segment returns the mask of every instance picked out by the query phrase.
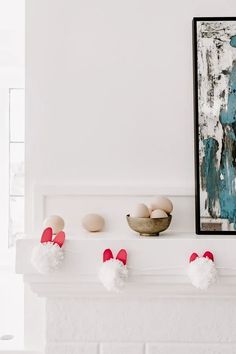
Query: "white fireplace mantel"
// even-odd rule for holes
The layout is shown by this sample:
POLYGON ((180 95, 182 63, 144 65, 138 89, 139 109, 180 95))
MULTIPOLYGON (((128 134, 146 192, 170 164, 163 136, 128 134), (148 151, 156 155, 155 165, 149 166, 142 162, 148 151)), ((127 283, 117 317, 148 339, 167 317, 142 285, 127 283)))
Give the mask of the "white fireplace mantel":
POLYGON ((16 258, 16 272, 23 275, 26 283, 41 299, 34 296, 30 293, 26 300, 30 315, 27 334, 31 341, 43 346, 42 350, 47 354, 81 353, 86 354, 112 354, 121 353, 150 354, 191 353, 195 354, 220 353, 230 354, 236 352, 235 336, 236 320, 234 313, 236 293, 236 236, 194 236, 194 197, 184 191, 175 190, 168 194, 174 205, 173 219, 169 229, 158 237, 141 237, 129 229, 125 216, 138 203, 144 202, 148 204, 155 194, 166 194, 164 190, 159 191, 148 188, 112 187, 60 186, 35 186, 34 206, 28 227, 28 235, 23 239, 17 241, 16 258), (65 259, 61 268, 56 272, 49 275, 39 275, 30 262, 33 247, 39 243, 44 217, 54 214, 61 215, 66 221, 65 259), (129 277, 123 293, 109 293, 98 280, 97 274, 102 261, 102 255, 105 248, 111 248, 114 255, 123 247, 128 251, 129 277), (219 271, 218 283, 205 291, 200 291, 191 285, 186 274, 189 257, 193 251, 202 254, 207 250, 212 251, 219 271), (105 228, 103 233, 90 234, 84 231, 81 225, 81 220, 84 215, 91 212, 99 212, 105 219, 105 228), (37 318, 37 328, 32 330, 32 318, 37 318), (220 342, 220 352, 215 350, 220 342), (39 330, 38 322, 42 323, 39 330))
POLYGON ((42 275, 37 273, 30 261, 33 247, 40 242, 36 239, 25 238, 17 241, 16 264, 16 272, 24 275, 25 282, 29 283, 32 290, 40 296, 45 297, 130 297, 220 297, 236 297, 236 261, 235 254, 236 238, 231 236, 224 239, 216 236, 210 238, 206 236, 200 238, 189 234, 170 234, 155 238, 140 238, 132 234, 123 239, 117 239, 113 234, 113 239, 109 239, 107 235, 103 234, 98 237, 86 235, 79 239, 68 239, 64 245, 65 257, 63 265, 59 270, 49 275, 42 275), (129 277, 125 290, 119 294, 107 292, 98 281, 97 274, 102 261, 102 253, 105 248, 111 248, 116 255, 120 248, 125 248, 128 252, 129 277), (217 284, 206 291, 200 291, 194 288, 190 283, 186 273, 189 255, 193 252, 202 254, 207 250, 214 252, 216 265, 219 269, 219 278, 217 284))
POLYGON ((236 318, 234 308, 236 296, 236 260, 235 255, 236 237, 197 237, 192 234, 167 233, 155 238, 142 238, 132 233, 113 234, 108 232, 97 235, 92 235, 79 233, 77 237, 67 237, 64 247, 65 255, 63 266, 55 273, 48 275, 39 275, 30 262, 33 247, 40 241, 35 238, 26 238, 17 241, 16 260, 16 272, 24 275, 24 279, 34 293, 43 298, 41 311, 33 315, 38 320, 40 315, 42 327, 37 333, 42 333, 42 352, 46 354, 57 354, 74 353, 97 354, 136 353, 141 354, 200 353, 234 353, 236 349, 235 338, 236 318), (102 261, 102 254, 105 248, 111 248, 115 255, 121 247, 127 249, 128 255, 129 278, 125 288, 121 293, 112 293, 107 291, 98 280, 97 274, 102 261), (200 291, 191 285, 186 274, 189 256, 194 251, 202 255, 207 249, 214 253, 216 265, 219 269, 219 278, 217 283, 206 291, 200 291), (215 351, 220 342, 220 351, 215 351))

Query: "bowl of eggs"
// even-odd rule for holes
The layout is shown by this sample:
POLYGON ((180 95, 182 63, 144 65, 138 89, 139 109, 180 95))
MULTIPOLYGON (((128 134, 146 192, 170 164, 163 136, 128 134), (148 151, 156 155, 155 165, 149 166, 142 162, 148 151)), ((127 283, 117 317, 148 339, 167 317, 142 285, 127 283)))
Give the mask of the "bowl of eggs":
POLYGON ((171 222, 172 217, 171 213, 173 209, 173 205, 169 198, 161 196, 155 198, 149 207, 144 204, 138 204, 135 208, 131 215, 129 214, 126 216, 129 227, 133 230, 137 232, 142 236, 158 236, 160 232, 165 231, 169 226, 171 222))

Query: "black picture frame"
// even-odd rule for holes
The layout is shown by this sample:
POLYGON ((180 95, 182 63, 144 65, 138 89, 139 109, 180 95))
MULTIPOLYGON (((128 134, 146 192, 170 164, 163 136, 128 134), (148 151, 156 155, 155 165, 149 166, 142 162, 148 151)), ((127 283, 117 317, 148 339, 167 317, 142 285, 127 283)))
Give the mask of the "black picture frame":
POLYGON ((200 189, 200 162, 199 145, 200 141, 199 136, 199 111, 198 88, 199 75, 198 68, 198 56, 197 27, 199 22, 223 22, 227 21, 236 22, 236 17, 194 17, 192 21, 192 33, 193 55, 193 89, 194 111, 194 140, 195 170, 195 228, 196 234, 201 235, 236 235, 236 226, 234 230, 224 230, 214 229, 214 227, 209 230, 202 226, 201 221, 201 213, 200 206, 201 202, 200 189))

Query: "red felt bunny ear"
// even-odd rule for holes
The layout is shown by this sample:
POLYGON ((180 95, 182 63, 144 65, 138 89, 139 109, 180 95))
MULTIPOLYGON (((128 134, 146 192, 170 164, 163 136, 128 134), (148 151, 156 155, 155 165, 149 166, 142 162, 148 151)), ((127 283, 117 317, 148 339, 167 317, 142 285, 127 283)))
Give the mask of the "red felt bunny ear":
POLYGON ((53 240, 53 242, 57 244, 61 247, 63 246, 65 239, 65 233, 62 231, 61 231, 58 233, 57 234, 53 240))
POLYGON ((120 261, 125 265, 126 265, 127 261, 127 253, 125 249, 121 249, 118 253, 116 257, 116 259, 120 261))
POLYGON ((103 262, 105 262, 109 260, 114 258, 111 250, 110 249, 106 249, 103 253, 103 262))
POLYGON ((194 252, 194 254, 193 252, 189 259, 189 261, 190 263, 194 261, 195 261, 195 259, 199 257, 197 253, 194 252))
POLYGON ((203 256, 203 257, 208 258, 214 262, 214 258, 213 254, 209 251, 206 251, 203 256))
POLYGON ((43 232, 43 233, 41 237, 41 243, 50 242, 52 241, 52 238, 53 232, 51 227, 46 228, 43 232))

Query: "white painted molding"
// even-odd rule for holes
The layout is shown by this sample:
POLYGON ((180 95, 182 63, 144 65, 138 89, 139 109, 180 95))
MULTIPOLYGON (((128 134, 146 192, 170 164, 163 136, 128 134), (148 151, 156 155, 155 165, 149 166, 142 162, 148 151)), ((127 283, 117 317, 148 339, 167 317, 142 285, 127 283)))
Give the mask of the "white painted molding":
POLYGON ((158 187, 157 185, 151 184, 144 185, 135 183, 123 184, 114 184, 110 182, 99 184, 95 184, 81 183, 77 184, 68 182, 63 184, 54 182, 56 183, 35 183, 34 186, 33 200, 34 210, 34 215, 33 219, 38 218, 43 219, 43 210, 46 197, 53 196, 87 196, 140 196, 145 197, 150 196, 161 195, 181 197, 181 196, 188 197, 194 197, 193 188, 187 188, 182 186, 164 187, 158 187))
MULTIPOLYGON (((120 199, 119 209, 125 206, 128 199, 133 198, 135 206, 136 200, 142 200, 149 199, 156 195, 166 195, 176 202, 174 206, 177 204, 177 208, 174 208, 174 212, 177 213, 177 219, 179 220, 184 217, 183 230, 185 225, 187 229, 184 231, 189 231, 193 229, 193 222, 194 218, 193 213, 193 192, 192 188, 185 188, 182 186, 172 186, 171 188, 166 186, 159 187, 152 182, 145 184, 147 185, 130 182, 126 184, 122 183, 112 183, 109 181, 106 183, 95 184, 89 183, 56 183, 58 182, 38 183, 34 183, 33 194, 32 209, 28 214, 31 220, 30 227, 27 231, 39 230, 39 225, 41 225, 44 218, 48 200, 54 199, 54 205, 57 210, 57 201, 63 199, 68 202, 73 202, 75 196, 78 200, 77 209, 82 212, 83 207, 80 203, 80 199, 89 201, 92 198, 98 200, 102 200, 106 206, 107 202, 111 201, 110 197, 117 200, 120 199), (189 215, 186 218, 182 210, 184 207, 189 215), (185 206, 182 204, 183 198, 185 201, 185 206), (192 214, 190 214, 190 209, 192 210, 192 214)), ((66 213, 70 212, 70 208, 67 208, 66 213)))
POLYGON ((168 196, 194 196, 194 188, 182 185, 168 186, 160 185, 158 187, 158 182, 148 181, 144 184, 130 181, 125 183, 123 182, 117 182, 109 181, 95 184, 95 183, 82 182, 78 183, 70 182, 68 181, 63 183, 53 181, 55 182, 39 183, 34 183, 34 190, 35 194, 48 195, 116 195, 123 195, 150 196, 162 194, 168 196))
POLYGON ((125 288, 122 292, 118 293, 109 292, 98 282, 96 277, 86 277, 78 278, 74 277, 68 280, 68 277, 64 276, 59 279, 56 277, 44 277, 37 275, 24 275, 24 281, 28 283, 33 291, 39 296, 48 298, 52 297, 75 298, 109 298, 113 299, 122 298, 139 298, 143 299, 158 298, 214 298, 236 298, 236 276, 230 279, 226 277, 222 277, 219 284, 213 286, 206 291, 202 291, 195 288, 190 284, 186 276, 176 277, 177 276, 162 277, 154 275, 147 281, 141 276, 131 277, 128 281, 125 288))
POLYGON ((42 352, 29 350, 0 350, 0 354, 2 353, 3 354, 43 354, 42 352))
POLYGON ((81 183, 77 184, 68 182, 63 184, 54 182, 55 183, 34 183, 34 199, 34 221, 36 217, 42 219, 43 217, 43 210, 45 198, 49 196, 111 196, 141 196, 145 197, 149 196, 162 195, 180 197, 182 196, 187 197, 194 197, 193 188, 187 188, 182 186, 164 187, 158 187, 157 185, 151 184, 144 185, 130 182, 129 184, 115 184, 110 182, 99 184, 95 184, 81 183))

